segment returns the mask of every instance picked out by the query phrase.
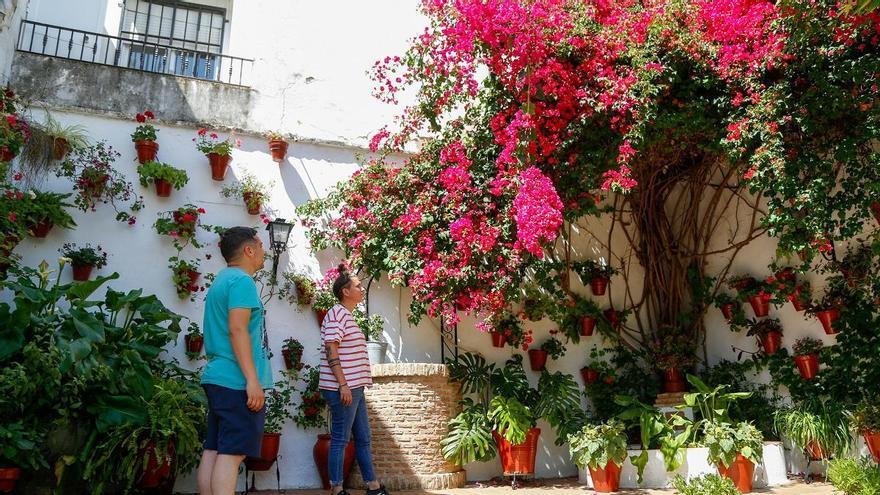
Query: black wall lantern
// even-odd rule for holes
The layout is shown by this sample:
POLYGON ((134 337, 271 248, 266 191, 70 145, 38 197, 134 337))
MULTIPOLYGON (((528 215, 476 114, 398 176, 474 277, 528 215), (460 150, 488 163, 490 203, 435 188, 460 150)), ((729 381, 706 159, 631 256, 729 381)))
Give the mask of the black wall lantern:
POLYGON ((292 231, 293 225, 282 218, 278 218, 268 223, 266 229, 269 233, 270 246, 273 254, 273 277, 272 275, 273 285, 276 280, 277 276, 278 259, 281 253, 286 249, 290 235, 292 231))

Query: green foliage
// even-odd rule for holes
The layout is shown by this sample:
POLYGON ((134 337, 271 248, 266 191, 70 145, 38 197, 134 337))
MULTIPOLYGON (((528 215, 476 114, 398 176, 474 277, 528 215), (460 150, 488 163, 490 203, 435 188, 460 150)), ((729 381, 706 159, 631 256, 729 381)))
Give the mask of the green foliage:
POLYGON ((329 311, 334 306, 339 303, 331 289, 324 287, 318 287, 312 302, 312 309, 317 310, 329 311))
POLYGON ((579 431, 568 437, 570 453, 573 460, 578 467, 603 468, 611 461, 621 466, 627 455, 626 437, 623 424, 612 420, 610 422, 598 425, 586 425, 579 431))
POLYGON ((486 407, 482 404, 476 403, 471 398, 466 398, 461 403, 463 411, 449 422, 449 434, 440 441, 442 456, 458 465, 464 465, 468 463, 478 461, 482 462, 492 460, 496 454, 496 446, 491 434, 492 428, 486 407))
POLYGON ((264 183, 260 181, 253 174, 245 173, 241 179, 237 180, 231 185, 222 187, 221 194, 227 198, 234 198, 243 199, 250 210, 262 204, 267 197, 268 198, 270 190, 274 183, 264 183))
POLYGON ((824 345, 821 340, 809 337, 804 337, 797 340, 793 346, 792 350, 795 356, 803 356, 815 354, 819 354, 822 349, 823 349, 824 345))
POLYGON ((684 405, 680 408, 690 407, 698 414, 701 422, 715 424, 731 422, 729 411, 732 403, 751 397, 752 392, 728 392, 729 386, 725 384, 711 388, 696 376, 688 374, 687 379, 697 391, 683 395, 684 405))
POLYGON ((880 495, 880 469, 868 457, 858 460, 850 458, 833 459, 829 462, 827 472, 828 480, 844 495, 880 495))
POLYGON ((138 167, 138 173, 140 180, 140 184, 145 187, 150 183, 160 180, 164 180, 170 183, 176 190, 180 190, 189 180, 188 176, 185 170, 175 168, 168 164, 155 161, 148 161, 138 167))
MULTIPOLYGON (((608 370, 614 370, 615 379, 610 383, 600 380, 585 387, 585 394, 590 400, 592 407, 592 414, 595 419, 601 421, 606 421, 613 418, 627 408, 614 402, 617 395, 632 396, 645 403, 653 403, 659 390, 659 384, 656 374, 645 365, 645 353, 631 350, 621 345, 596 355, 608 364, 608 370), (610 356, 606 361, 602 355, 610 356)), ((589 364, 593 366, 598 361, 594 361, 589 364)))
POLYGON ((655 407, 643 403, 632 396, 617 396, 614 401, 625 409, 617 417, 631 428, 637 428, 640 433, 640 438, 642 449, 639 455, 630 457, 631 463, 637 468, 638 482, 642 482, 645 468, 648 462, 648 449, 659 447, 662 455, 667 472, 674 472, 685 462, 685 451, 692 435, 692 426, 679 416, 668 417, 655 407), (680 431, 675 429, 682 426, 686 427, 680 431))
POLYGON ((873 400, 865 398, 858 404, 852 414, 851 422, 853 429, 859 432, 880 432, 880 406, 873 400))
POLYGON ((730 467, 739 453, 757 465, 763 461, 763 439, 761 433, 752 425, 746 422, 742 422, 734 426, 728 423, 707 422, 703 424, 703 437, 702 444, 709 449, 708 459, 710 463, 715 465, 722 464, 726 467, 730 467))
POLYGON ((294 423, 301 428, 326 428, 327 424, 325 413, 327 406, 319 388, 320 374, 319 368, 306 365, 304 368, 307 374, 304 380, 304 387, 299 393, 300 400, 296 407, 296 413, 293 418, 294 423))
POLYGON ((739 495, 739 492, 732 481, 716 474, 707 474, 686 480, 681 475, 677 475, 672 481, 672 486, 675 488, 678 495, 739 495))
POLYGON ((556 338, 556 331, 551 331, 551 338, 546 340, 541 344, 540 349, 548 352, 550 358, 556 360, 562 357, 565 353, 565 345, 560 340, 556 338))
POLYGON ((696 365, 697 359, 695 352, 695 341, 691 329, 685 325, 674 326, 670 325, 662 325, 654 335, 655 341, 651 349, 653 364, 660 370, 667 370, 674 368, 685 371, 696 365))
POLYGON ((797 447, 803 449, 813 442, 817 443, 823 450, 834 456, 842 456, 848 451, 852 444, 852 437, 848 417, 839 404, 815 400, 776 411, 774 422, 777 433, 787 438, 797 447))
POLYGON ((117 213, 117 220, 134 224, 134 214, 143 208, 143 203, 135 192, 131 183, 127 181, 122 173, 114 167, 114 162, 122 155, 104 141, 74 150, 61 164, 56 172, 56 176, 67 178, 72 182, 75 193, 74 204, 82 211, 94 211, 100 203, 109 203, 117 213), (121 209, 117 203, 132 201, 127 209, 121 209))
POLYGON ((362 331, 367 341, 378 341, 382 335, 384 324, 384 318, 380 315, 374 314, 369 316, 362 308, 358 307, 353 311, 353 316, 357 325, 362 331))
POLYGON ((32 227, 43 221, 50 221, 54 226, 67 229, 77 226, 72 217, 65 209, 74 206, 66 201, 71 197, 71 193, 63 194, 33 190, 31 192, 25 193, 21 201, 21 214, 26 224, 32 227))
POLYGON ((618 271, 609 265, 600 263, 594 260, 572 262, 572 270, 577 273, 584 285, 589 285, 592 279, 599 278, 609 279, 614 275, 618 273, 618 271))
POLYGON ((6 424, 0 424, 0 446, 0 467, 18 467, 26 470, 35 471, 41 468, 48 468, 48 465, 38 443, 44 432, 34 431, 39 425, 26 424, 22 419, 6 424))
POLYGON ((561 446, 569 435, 575 431, 587 420, 582 412, 579 399, 580 393, 579 387, 572 376, 559 372, 551 373, 544 371, 539 379, 538 388, 540 397, 535 408, 535 413, 538 417, 543 418, 556 430, 556 444, 561 446))
POLYGON ((107 253, 102 250, 101 246, 92 247, 89 243, 82 247, 78 247, 75 243, 66 243, 58 250, 62 257, 69 259, 72 264, 77 265, 89 265, 94 266, 97 270, 107 265, 107 253))
POLYGON ((773 425, 773 415, 778 408, 780 399, 778 394, 772 386, 760 383, 757 378, 757 374, 763 367, 760 362, 753 360, 738 362, 723 360, 717 364, 705 370, 701 375, 702 380, 710 387, 726 385, 731 392, 751 392, 749 397, 741 397, 729 404, 728 414, 732 422, 750 421, 760 430, 764 438, 768 440, 778 440, 773 425))
POLYGON ((290 371, 284 372, 282 378, 276 381, 272 390, 267 392, 265 405, 266 409, 265 432, 270 433, 280 433, 285 422, 294 418, 291 409, 294 389, 291 382, 297 378, 295 369, 290 371))

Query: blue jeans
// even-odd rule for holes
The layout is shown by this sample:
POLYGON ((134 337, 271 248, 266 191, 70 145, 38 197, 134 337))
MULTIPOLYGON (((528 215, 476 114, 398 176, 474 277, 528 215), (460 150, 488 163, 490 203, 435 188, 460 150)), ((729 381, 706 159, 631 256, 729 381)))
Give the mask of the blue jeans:
POLYGON ((331 415, 331 444, 328 459, 329 478, 331 486, 339 486, 343 484, 344 475, 343 470, 344 452, 351 436, 354 435, 356 457, 364 482, 369 483, 376 480, 373 468, 371 452, 371 437, 363 386, 351 390, 352 402, 349 406, 342 406, 339 391, 321 390, 322 394, 330 409, 331 415))

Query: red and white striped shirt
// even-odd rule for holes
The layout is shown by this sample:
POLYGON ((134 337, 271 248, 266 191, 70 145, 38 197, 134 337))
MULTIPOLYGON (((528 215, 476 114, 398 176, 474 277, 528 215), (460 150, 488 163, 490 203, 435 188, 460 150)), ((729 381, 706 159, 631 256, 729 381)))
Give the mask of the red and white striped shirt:
MULTIPOLYGON (((339 342, 338 353, 342 370, 346 381, 350 389, 372 385, 370 361, 367 353, 365 336, 362 331, 357 325, 350 311, 341 304, 337 304, 329 310, 322 324, 321 331, 323 344, 334 342, 339 342)), ((325 390, 337 390, 339 386, 338 381, 328 365, 326 352, 321 354, 319 388, 325 390)))

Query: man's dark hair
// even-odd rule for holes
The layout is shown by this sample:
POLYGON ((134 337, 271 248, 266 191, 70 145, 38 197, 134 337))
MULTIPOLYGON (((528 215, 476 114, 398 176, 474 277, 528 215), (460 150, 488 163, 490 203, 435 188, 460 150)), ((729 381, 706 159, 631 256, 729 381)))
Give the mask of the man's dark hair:
POLYGON ((257 234, 256 230, 252 228, 239 226, 230 228, 221 233, 220 246, 221 253, 227 263, 234 261, 241 253, 243 246, 249 242, 253 242, 257 234))
POLYGON ((342 301, 343 295, 343 289, 347 288, 351 282, 351 276, 348 270, 343 263, 338 266, 338 275, 334 282, 333 287, 333 292, 338 301, 342 301))

